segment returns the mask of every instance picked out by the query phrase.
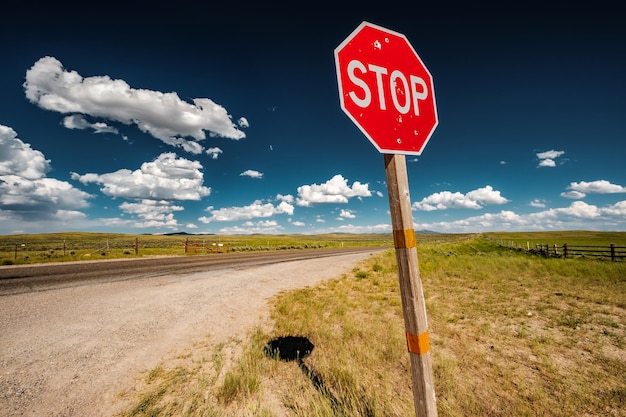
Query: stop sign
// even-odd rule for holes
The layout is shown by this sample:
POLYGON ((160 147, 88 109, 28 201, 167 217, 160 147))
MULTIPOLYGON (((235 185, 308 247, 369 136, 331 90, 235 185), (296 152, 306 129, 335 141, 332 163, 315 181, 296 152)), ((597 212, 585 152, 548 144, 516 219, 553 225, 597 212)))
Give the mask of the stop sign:
POLYGON ((420 155, 438 123, 432 77, 418 55, 404 35, 364 21, 334 50, 341 108, 352 120, 381 153, 420 155))

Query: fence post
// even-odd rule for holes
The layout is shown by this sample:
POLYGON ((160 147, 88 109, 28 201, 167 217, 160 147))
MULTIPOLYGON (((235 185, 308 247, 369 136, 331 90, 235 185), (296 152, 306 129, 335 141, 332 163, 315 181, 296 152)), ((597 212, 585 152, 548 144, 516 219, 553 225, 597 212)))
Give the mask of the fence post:
POLYGON ((558 245, 554 244, 554 253, 555 257, 558 256, 558 251, 557 246, 558 245))
POLYGON ((616 259, 615 246, 612 242, 610 245, 611 255, 611 259, 614 263, 616 259))
POLYGON ((188 238, 186 238, 184 244, 184 253, 187 254, 188 248, 188 238))
POLYGON ((568 256, 568 250, 567 245, 565 242, 563 245, 563 250, 564 258, 567 258, 568 256))
POLYGON ((138 237, 136 237, 135 240, 135 248, 134 246, 135 255, 138 255, 138 237))

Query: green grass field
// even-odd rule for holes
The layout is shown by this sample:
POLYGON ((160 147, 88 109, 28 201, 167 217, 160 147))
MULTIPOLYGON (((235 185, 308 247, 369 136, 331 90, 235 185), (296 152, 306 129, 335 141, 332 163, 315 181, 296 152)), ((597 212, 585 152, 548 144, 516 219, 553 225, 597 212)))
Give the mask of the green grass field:
MULTIPOLYGON (((0 236, 0 265, 40 263, 154 256, 175 256, 248 251, 260 251, 377 246, 393 246, 392 234, 336 234, 314 235, 134 235, 120 234, 67 232, 69 233, 0 236)), ((468 235, 428 234, 419 234, 417 240, 421 242, 440 242, 465 238, 468 235)))
MULTIPOLYGON (((418 254, 427 307, 437 402, 440 417, 465 416, 626 416, 626 263, 584 259, 545 258, 506 248, 481 235, 418 243, 418 254)), ((149 372, 124 416, 346 416, 389 417, 414 415, 408 354, 406 348, 395 253, 390 250, 357 264, 352 272, 311 287, 280 294, 271 301, 271 324, 259 324, 245 339, 214 343, 209 338, 149 372), (305 337, 316 346, 301 365, 268 357, 263 348, 273 338, 292 335, 305 337)), ((580 240, 587 242, 603 236, 591 233, 580 240)), ((613 239, 624 238, 624 234, 609 235, 613 239)))
POLYGON ((573 246, 577 245, 592 246, 609 246, 611 243, 617 246, 626 246, 626 232, 608 232, 586 231, 564 231, 562 232, 510 232, 486 233, 485 235, 495 240, 500 240, 504 242, 510 241, 515 243, 521 247, 526 247, 528 243, 532 247, 537 244, 547 245, 551 246, 555 244, 561 246, 565 243, 573 246))

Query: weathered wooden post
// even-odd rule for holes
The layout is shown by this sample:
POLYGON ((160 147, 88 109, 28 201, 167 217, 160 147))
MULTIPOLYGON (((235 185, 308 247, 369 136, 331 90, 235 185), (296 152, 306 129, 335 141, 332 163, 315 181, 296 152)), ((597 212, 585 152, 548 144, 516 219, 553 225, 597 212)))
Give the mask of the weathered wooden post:
POLYGON ((418 416, 437 416, 437 411, 431 360, 426 309, 422 285, 419 272, 415 233, 413 223, 405 156, 384 154, 384 157, 395 250, 397 262, 405 326, 407 345, 410 357, 413 386, 414 404, 418 416))
POLYGON ((615 245, 612 242, 610 245, 611 260, 614 262, 616 261, 615 245))
POLYGON ((568 247, 566 243, 564 243, 563 246, 563 250, 564 258, 567 258, 568 256, 568 247))

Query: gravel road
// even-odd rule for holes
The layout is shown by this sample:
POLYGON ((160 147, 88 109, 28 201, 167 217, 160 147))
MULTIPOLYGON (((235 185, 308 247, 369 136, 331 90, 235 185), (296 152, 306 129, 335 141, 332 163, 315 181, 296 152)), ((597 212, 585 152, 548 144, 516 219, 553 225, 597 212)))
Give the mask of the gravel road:
POLYGON ((37 292, 0 296, 0 416, 52 416, 109 417, 121 410, 124 405, 118 394, 132 388, 141 372, 152 368, 209 335, 213 342, 226 341, 229 337, 242 336, 247 330, 267 317, 267 300, 281 291, 313 285, 351 270, 357 263, 381 249, 374 249, 367 252, 296 261, 239 269, 230 268, 179 275, 158 276, 148 279, 96 283, 37 292))

